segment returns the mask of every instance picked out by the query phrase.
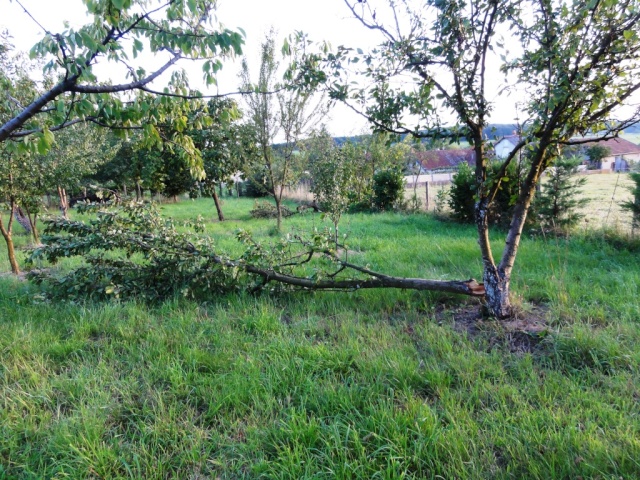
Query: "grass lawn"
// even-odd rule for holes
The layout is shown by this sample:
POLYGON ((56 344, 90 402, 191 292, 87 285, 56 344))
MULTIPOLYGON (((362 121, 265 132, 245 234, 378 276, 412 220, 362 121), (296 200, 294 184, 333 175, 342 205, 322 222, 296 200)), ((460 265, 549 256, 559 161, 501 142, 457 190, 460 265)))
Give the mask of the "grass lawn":
MULTIPOLYGON (((631 188, 633 184, 627 173, 607 173, 603 174, 592 174, 586 175, 587 182, 581 190, 581 196, 589 201, 578 211, 585 217, 579 228, 589 230, 604 228, 608 228, 624 232, 629 232, 631 223, 631 213, 621 208, 623 202, 632 200, 631 188)), ((431 185, 429 192, 429 210, 434 211, 436 195, 441 189, 450 187, 446 185, 431 185)), ((418 186, 416 194, 421 201, 424 209, 425 191, 425 186, 418 186)), ((409 200, 414 194, 413 188, 407 188, 405 192, 405 199, 409 200)), ((545 178, 542 179, 544 186, 545 178)))
MULTIPOLYGON (((578 235, 568 239, 523 238, 512 287, 523 312, 543 311, 547 329, 534 334, 513 331, 492 320, 464 327, 455 314, 468 306, 466 298, 420 292, 384 290, 349 293, 308 293, 276 297, 242 295, 214 297, 202 305, 179 299, 154 306, 130 302, 93 305, 49 304, 40 300, 35 287, 5 275, 0 283, 0 478, 142 478, 147 479, 328 478, 448 478, 640 479, 640 256, 637 251, 604 241, 600 235, 578 235)), ((352 260, 392 274, 447 279, 480 278, 481 268, 473 227, 442 223, 428 215, 346 215, 340 227, 348 234, 352 260)), ((239 251, 233 234, 239 226, 266 240, 272 239, 274 221, 249 219, 252 200, 225 200, 227 223, 210 222, 206 228, 223 250, 239 251)), ((165 214, 180 219, 216 216, 211 199, 163 205, 165 214)), ((317 214, 284 220, 287 232, 326 226, 317 214)), ((494 232, 497 255, 504 234, 494 232)), ((9 269, 3 253, 0 270, 9 269)), ((18 235, 19 246, 27 239, 18 235)))

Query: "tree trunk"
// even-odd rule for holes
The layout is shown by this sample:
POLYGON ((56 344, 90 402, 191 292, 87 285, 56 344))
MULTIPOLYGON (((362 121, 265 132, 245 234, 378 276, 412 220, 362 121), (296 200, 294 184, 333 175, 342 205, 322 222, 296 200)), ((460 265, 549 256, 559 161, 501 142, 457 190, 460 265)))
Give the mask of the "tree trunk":
POLYGON ((66 219, 68 219, 68 210, 69 206, 67 197, 65 189, 58 185, 57 189, 60 202, 60 210, 62 214, 62 216, 66 219))
POLYGON ((12 273, 16 275, 20 274, 20 269, 15 255, 15 251, 11 233, 5 234, 4 230, 2 233, 6 243, 7 247, 7 251, 12 273))
MULTIPOLYGON (((0 216, 0 232, 4 238, 7 246, 7 251, 12 273, 16 275, 20 274, 20 270, 15 254, 15 250, 13 241, 12 236, 13 214, 10 214, 8 222, 6 228, 0 216)), ((15 208, 15 204, 13 200, 10 202, 11 212, 13 212, 15 208)))
POLYGON ((212 195, 212 197, 214 201, 217 212, 218 218, 220 222, 224 221, 224 217, 221 206, 220 201, 216 192, 215 186, 211 189, 212 195))
POLYGON ((30 235, 32 234, 32 227, 30 221, 28 217, 18 205, 13 204, 12 209, 13 216, 18 223, 24 228, 26 232, 30 235))
POLYGON ((123 195, 126 199, 127 195, 127 187, 126 183, 123 183, 123 195))
POLYGON ((500 319, 508 318, 512 315, 512 310, 509 297, 510 287, 510 277, 504 272, 494 266, 484 269, 483 278, 485 293, 486 306, 493 315, 500 319))
POLYGON ((476 208, 476 222, 478 233, 478 241, 480 246, 483 263, 483 284, 485 291, 485 298, 486 306, 491 314, 500 320, 511 316, 511 308, 509 296, 510 276, 508 272, 496 266, 490 247, 489 232, 489 222, 488 215, 490 203, 487 198, 477 201, 476 208))
POLYGON ((281 232, 282 220, 281 201, 278 197, 278 195, 274 195, 274 199, 276 204, 277 226, 277 230, 281 232))
POLYGON ((37 221, 38 217, 37 213, 31 213, 25 206, 26 215, 30 225, 32 238, 35 245, 39 245, 40 243, 39 238, 39 234, 37 228, 37 221))

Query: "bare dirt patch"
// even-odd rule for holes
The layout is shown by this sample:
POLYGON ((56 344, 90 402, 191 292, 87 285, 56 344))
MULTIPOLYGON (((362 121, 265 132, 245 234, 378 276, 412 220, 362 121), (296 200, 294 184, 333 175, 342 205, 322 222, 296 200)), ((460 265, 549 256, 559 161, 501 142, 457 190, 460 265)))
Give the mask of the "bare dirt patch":
POLYGON ((485 314, 481 302, 477 301, 471 301, 464 305, 456 308, 449 306, 441 306, 436 309, 436 319, 440 325, 445 324, 451 324, 456 331, 467 334, 471 339, 483 341, 490 348, 503 347, 514 353, 532 353, 547 334, 549 328, 547 324, 547 309, 540 305, 528 305, 524 308, 517 308, 512 318, 505 320, 497 320, 485 314))

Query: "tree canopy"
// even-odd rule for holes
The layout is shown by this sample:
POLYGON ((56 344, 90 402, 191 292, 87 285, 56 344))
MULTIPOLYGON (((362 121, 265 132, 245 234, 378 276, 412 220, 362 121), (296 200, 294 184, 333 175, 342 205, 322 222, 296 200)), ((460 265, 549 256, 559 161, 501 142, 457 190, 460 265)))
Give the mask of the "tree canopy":
MULTIPOLYGON (((215 3, 208 0, 82 0, 93 21, 77 29, 68 28, 61 32, 45 32, 44 37, 31 49, 30 58, 44 63, 45 80, 36 84, 29 98, 16 100, 10 92, 20 89, 18 83, 25 75, 7 74, 4 61, 2 79, 5 89, 1 93, 0 142, 10 141, 6 147, 21 151, 44 153, 54 141, 54 132, 79 122, 91 122, 116 129, 122 133, 133 129, 142 131, 147 144, 173 148, 190 160, 194 171, 203 172, 200 153, 186 132, 191 110, 189 99, 201 97, 200 93, 191 89, 185 72, 174 68, 184 61, 201 61, 205 84, 213 84, 224 59, 242 53, 243 32, 230 30, 218 24, 214 15, 215 3), (101 78, 96 67, 100 64, 110 64, 109 73, 123 72, 120 79, 101 78), (149 69, 142 52, 148 52, 161 61, 159 65, 149 69), (167 86, 155 89, 153 82, 163 76, 167 86)), ((196 127, 206 125, 207 115, 191 117, 196 127)))

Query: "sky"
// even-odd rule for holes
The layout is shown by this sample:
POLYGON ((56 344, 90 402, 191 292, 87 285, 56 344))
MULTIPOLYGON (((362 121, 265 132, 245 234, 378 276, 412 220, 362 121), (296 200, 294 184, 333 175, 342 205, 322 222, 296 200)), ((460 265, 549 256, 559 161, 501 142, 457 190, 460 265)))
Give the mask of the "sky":
MULTIPOLYGON (((230 29, 241 27, 247 34, 244 51, 251 64, 257 65, 260 45, 269 30, 274 27, 280 38, 297 31, 304 31, 315 41, 327 41, 334 47, 344 45, 365 50, 374 47, 380 38, 357 22, 351 15, 343 0, 218 0, 217 19, 230 29)), ((20 0, 21 4, 29 11, 42 26, 53 32, 64 30, 63 21, 68 20, 71 27, 79 27, 88 21, 81 0, 20 0)), ((42 29, 29 17, 15 0, 0 0, 0 28, 7 28, 14 38, 14 43, 19 50, 28 51, 43 34, 42 29)), ((336 136, 361 134, 368 131, 368 125, 365 119, 343 106, 339 105, 331 111, 327 124, 330 132, 336 136)), ((239 81, 237 76, 240 68, 240 60, 233 63, 226 61, 218 80, 218 87, 202 88, 204 94, 224 93, 237 90, 239 81)), ((494 96, 499 114, 493 118, 493 122, 512 122, 515 115, 512 99, 494 96)), ((201 75, 198 69, 188 69, 192 82, 198 86, 201 75)))

